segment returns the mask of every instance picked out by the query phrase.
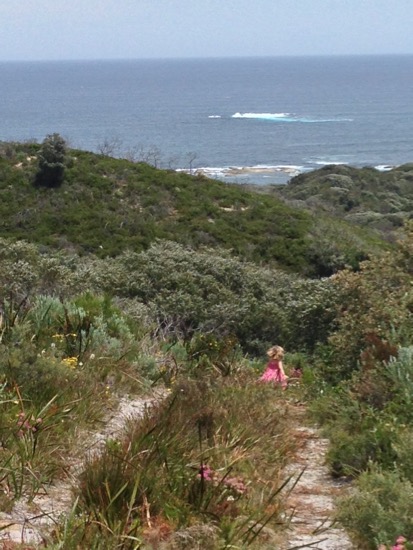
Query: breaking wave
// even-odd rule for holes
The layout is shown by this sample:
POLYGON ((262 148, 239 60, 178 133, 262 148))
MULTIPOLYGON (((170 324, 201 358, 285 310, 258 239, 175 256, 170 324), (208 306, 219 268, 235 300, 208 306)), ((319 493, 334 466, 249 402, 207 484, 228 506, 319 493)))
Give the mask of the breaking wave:
POLYGON ((290 113, 243 113, 237 112, 231 116, 231 118, 240 119, 253 119, 270 121, 277 122, 284 122, 289 123, 293 122, 306 123, 313 123, 336 122, 351 122, 354 120, 350 118, 342 118, 338 117, 332 118, 320 118, 302 117, 294 115, 290 113))

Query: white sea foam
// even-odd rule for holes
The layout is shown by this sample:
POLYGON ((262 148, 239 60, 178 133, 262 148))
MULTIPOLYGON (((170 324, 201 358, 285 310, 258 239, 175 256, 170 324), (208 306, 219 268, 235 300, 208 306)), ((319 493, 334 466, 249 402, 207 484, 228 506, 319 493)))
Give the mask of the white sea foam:
POLYGON ((339 165, 347 165, 348 163, 342 161, 330 160, 320 160, 318 161, 311 161, 312 164, 320 166, 339 165))
POLYGON ((237 119, 249 119, 264 120, 278 122, 282 122, 315 123, 338 122, 351 122, 355 119, 338 117, 330 118, 314 118, 302 116, 297 116, 293 114, 289 113, 268 113, 270 112, 256 113, 250 112, 244 113, 236 112, 230 117, 237 119))
POLYGON ((243 178, 241 179, 250 179, 251 177, 260 178, 270 178, 282 174, 288 177, 292 177, 299 174, 304 170, 304 166, 292 165, 268 165, 258 164, 260 165, 246 166, 240 166, 210 167, 199 167, 193 170, 185 169, 179 169, 176 171, 190 173, 194 175, 199 174, 204 175, 210 178, 223 180, 243 178))
MULTIPOLYGON (((362 165, 355 163, 336 160, 334 159, 318 160, 308 160, 310 167, 305 167, 302 171, 312 170, 316 168, 313 167, 319 166, 323 167, 324 166, 340 165, 349 166, 357 166, 361 167, 362 165)), ((397 167, 397 165, 380 164, 374 166, 375 169, 382 172, 389 171, 397 167)))
POLYGON ((292 116, 290 113, 242 113, 238 112, 234 114, 233 114, 231 118, 257 119, 271 120, 275 120, 282 119, 292 116))
POLYGON ((221 115, 209 115, 208 118, 211 119, 220 119, 221 117, 221 115))

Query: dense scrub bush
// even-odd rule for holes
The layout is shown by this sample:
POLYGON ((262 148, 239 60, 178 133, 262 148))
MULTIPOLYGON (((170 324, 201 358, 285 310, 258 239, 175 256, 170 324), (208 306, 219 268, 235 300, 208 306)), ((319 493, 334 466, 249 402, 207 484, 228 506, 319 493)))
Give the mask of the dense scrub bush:
POLYGON ((30 400, 40 406, 56 396, 65 394, 67 400, 70 393, 74 400, 89 383, 91 391, 95 384, 104 385, 107 375, 117 376, 117 362, 127 355, 132 359, 137 355, 138 347, 136 343, 137 333, 132 332, 127 320, 107 297, 93 296, 89 294, 79 296, 72 301, 63 301, 52 296, 37 295, 25 303, 24 312, 22 306, 16 311, 11 309, 5 313, 9 316, 2 320, 3 324, 0 336, 0 371, 9 385, 19 387, 23 397, 30 400))
POLYGON ((69 395, 74 401, 78 396, 77 387, 82 387, 82 374, 76 371, 77 360, 71 363, 49 354, 36 353, 36 349, 26 346, 21 350, 7 348, 0 346, 0 374, 4 376, 10 387, 17 386, 24 400, 30 400, 37 407, 41 407, 47 404, 51 399, 63 394, 69 395))
POLYGON ((413 346, 406 347, 397 349, 397 356, 391 357, 387 364, 383 364, 380 370, 377 368, 377 376, 381 375, 381 378, 384 382, 384 387, 380 393, 386 397, 382 401, 382 407, 396 417, 403 424, 410 424, 413 420, 413 346))
POLYGON ((384 472, 377 468, 372 468, 372 470, 361 475, 352 494, 341 502, 338 519, 356 536, 358 541, 370 550, 376 550, 379 544, 386 544, 390 546, 397 537, 402 535, 409 540, 413 540, 413 487, 411 482, 400 476, 399 472, 384 472))
POLYGON ((411 285, 411 278, 413 271, 412 259, 413 232, 408 225, 395 253, 389 252, 362 263, 360 271, 356 272, 345 270, 335 275, 332 279, 337 298, 337 329, 331 336, 329 341, 333 354, 332 360, 339 378, 350 378, 354 370, 358 370, 363 363, 363 352, 371 357, 364 357, 364 363, 374 361, 378 364, 382 361, 390 358, 394 347, 410 345, 413 332, 413 293, 411 285), (377 352, 384 347, 388 349, 387 356, 380 357, 377 352))
POLYGON ((349 268, 351 271, 358 270, 361 262, 368 259, 369 256, 380 252, 383 247, 383 243, 380 243, 364 230, 355 226, 350 226, 337 219, 326 217, 319 217, 313 224, 308 241, 306 252, 308 263, 307 273, 309 276, 324 277, 330 276, 345 268, 349 268))
POLYGON ((18 302, 25 298, 31 298, 37 294, 52 295, 63 299, 92 289, 91 271, 94 263, 72 254, 56 253, 51 252, 46 249, 24 241, 13 241, 0 238, 0 301, 5 300, 18 302))
MULTIPOLYGON (((413 198, 411 186, 409 186, 407 180, 411 171, 408 165, 404 167, 399 167, 384 173, 368 167, 360 169, 347 166, 337 166, 331 165, 311 172, 302 174, 292 179, 289 184, 279 189, 279 194, 290 199, 299 199, 308 209, 315 205, 319 208, 333 213, 335 217, 341 217, 349 215, 356 223, 377 227, 376 220, 381 220, 381 215, 391 212, 400 213, 404 219, 408 219, 407 213, 411 211, 413 198)), ((388 233, 390 227, 383 227, 384 232, 388 233)))
POLYGON ((307 280, 275 270, 259 267, 210 250, 196 252, 175 243, 159 242, 147 251, 139 254, 129 252, 102 265, 103 269, 97 276, 97 282, 106 291, 111 291, 122 297, 133 298, 147 305, 160 326, 167 332, 174 332, 189 339, 195 331, 212 332, 217 336, 234 334, 246 350, 262 353, 267 345, 275 341, 282 342, 293 350, 312 349, 318 340, 325 340, 330 330, 333 317, 331 286, 329 280, 307 280))
MULTIPOLYGON (((357 424, 350 424, 347 419, 342 428, 338 422, 328 433, 330 437, 330 447, 327 458, 332 474, 339 477, 344 475, 356 477, 362 472, 367 470, 370 464, 375 463, 379 464, 384 468, 392 468, 397 457, 393 445, 398 439, 396 431, 396 426, 392 423, 392 419, 385 415, 380 416, 374 411, 367 409, 362 409, 357 424)), ((343 411, 344 416, 348 411, 343 411)))
POLYGON ((313 417, 323 425, 323 429, 330 440, 330 445, 327 456, 327 462, 333 475, 357 477, 360 473, 367 470, 372 463, 377 463, 386 468, 392 468, 397 457, 394 445, 399 441, 399 433, 397 427, 397 422, 393 414, 387 410, 378 410, 368 404, 361 402, 350 384, 333 387, 325 386, 320 391, 319 397, 313 401, 311 408, 313 417))
MULTIPOLYGON (((88 292, 105 294, 122 307, 134 321, 136 329, 143 323, 162 334, 172 333, 190 339, 195 332, 211 332, 218 338, 232 333, 247 352, 263 353, 267 346, 277 341, 292 351, 312 351, 317 342, 326 340, 334 325, 334 296, 330 279, 310 280, 276 270, 241 261, 224 252, 219 253, 215 250, 196 251, 175 243, 159 241, 147 251, 140 253, 127 252, 116 258, 103 260, 59 253, 41 253, 36 246, 22 242, 12 243, 3 239, 0 243, 0 301, 3 305, 3 310, 23 308, 36 294, 49 295, 64 301, 88 292)), ((97 307, 90 300, 88 309, 97 307)))
MULTIPOLYGON (((413 361, 412 347, 397 349, 394 356, 385 361, 371 355, 368 356, 368 362, 362 362, 362 370, 353 373, 352 378, 336 387, 329 389, 313 403, 312 408, 315 418, 325 426, 331 442, 328 459, 332 471, 337 475, 355 475, 367 470, 372 463, 378 464, 383 468, 391 470, 397 467, 410 480, 408 472, 410 461, 407 457, 411 451, 411 438, 407 429, 412 420, 412 403, 413 389, 412 385, 413 361)), ((381 349, 386 352, 386 348, 381 349)))
POLYGON ((59 134, 55 133, 50 135, 46 136, 38 152, 38 170, 35 179, 35 184, 39 186, 52 187, 57 187, 63 182, 65 169, 66 142, 59 134))

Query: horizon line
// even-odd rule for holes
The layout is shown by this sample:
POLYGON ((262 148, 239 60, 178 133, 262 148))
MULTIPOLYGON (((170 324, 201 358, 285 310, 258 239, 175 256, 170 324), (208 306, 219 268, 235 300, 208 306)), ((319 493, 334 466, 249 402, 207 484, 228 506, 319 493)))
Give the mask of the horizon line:
POLYGON ((194 56, 158 57, 116 57, 86 58, 36 59, 0 59, 0 63, 44 63, 77 62, 114 62, 151 61, 191 61, 212 60, 261 59, 284 58, 336 58, 359 57, 406 57, 413 56, 413 52, 405 53, 339 53, 317 54, 283 54, 253 55, 233 55, 211 56, 194 56))

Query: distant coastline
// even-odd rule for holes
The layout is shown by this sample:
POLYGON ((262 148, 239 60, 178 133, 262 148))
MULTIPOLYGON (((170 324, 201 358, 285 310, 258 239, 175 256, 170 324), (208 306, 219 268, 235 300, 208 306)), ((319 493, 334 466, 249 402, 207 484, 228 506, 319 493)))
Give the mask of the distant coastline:
MULTIPOLYGON (((336 164, 346 165, 343 163, 325 162, 321 162, 313 167, 291 166, 265 166, 261 165, 240 167, 234 166, 225 167, 221 168, 217 167, 200 167, 192 169, 178 169, 175 171, 196 175, 201 175, 222 181, 262 185, 269 184, 285 184, 292 178, 302 173, 314 171, 324 166, 336 164)), ((377 165, 371 167, 379 171, 387 171, 397 167, 394 165, 377 165)))

